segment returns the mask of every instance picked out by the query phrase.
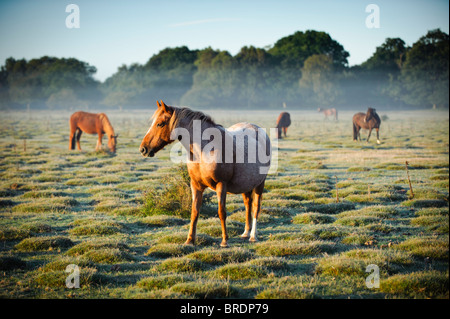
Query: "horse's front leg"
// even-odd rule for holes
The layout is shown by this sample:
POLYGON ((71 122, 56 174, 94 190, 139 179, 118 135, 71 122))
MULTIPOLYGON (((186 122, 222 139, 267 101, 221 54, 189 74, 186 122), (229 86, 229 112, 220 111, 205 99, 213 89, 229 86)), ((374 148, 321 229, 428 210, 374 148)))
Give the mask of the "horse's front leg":
POLYGON ((102 148, 102 140, 103 134, 101 133, 98 134, 98 139, 96 147, 96 150, 101 150, 102 148))
POLYGON ((204 189, 201 188, 197 186, 193 183, 191 181, 192 202, 190 227, 187 239, 185 243, 185 245, 193 245, 195 244, 196 234, 196 229, 200 208, 202 204, 202 198, 204 189))
POLYGON ((379 139, 379 128, 376 128, 377 140, 377 144, 381 144, 381 143, 379 139))
POLYGON ((222 183, 218 183, 216 187, 216 191, 218 200, 218 214, 220 219, 222 231, 222 241, 220 245, 222 247, 228 247, 227 240, 228 242, 228 237, 226 227, 226 197, 227 193, 226 186, 222 181, 222 183))
POLYGON ((371 127, 369 130, 368 136, 366 141, 368 144, 371 135, 372 129, 371 127))

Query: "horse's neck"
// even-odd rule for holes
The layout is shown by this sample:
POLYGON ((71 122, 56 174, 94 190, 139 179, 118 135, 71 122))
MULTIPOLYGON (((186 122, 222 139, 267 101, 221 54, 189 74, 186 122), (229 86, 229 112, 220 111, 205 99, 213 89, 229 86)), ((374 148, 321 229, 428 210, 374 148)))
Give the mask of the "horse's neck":
POLYGON ((197 122, 200 124, 187 123, 183 121, 180 121, 177 126, 177 128, 182 128, 186 129, 189 133, 189 141, 183 140, 181 142, 186 151, 192 155, 196 156, 200 156, 201 153, 204 147, 209 143, 210 143, 210 139, 216 139, 213 136, 209 139, 202 139, 203 133, 205 129, 212 128, 216 128, 218 133, 219 131, 222 136, 223 141, 223 134, 226 134, 224 129, 220 126, 207 122, 197 122))
POLYGON ((114 130, 109 121, 106 117, 107 116, 101 116, 102 125, 103 127, 103 131, 109 136, 107 137, 113 136, 115 135, 114 130))

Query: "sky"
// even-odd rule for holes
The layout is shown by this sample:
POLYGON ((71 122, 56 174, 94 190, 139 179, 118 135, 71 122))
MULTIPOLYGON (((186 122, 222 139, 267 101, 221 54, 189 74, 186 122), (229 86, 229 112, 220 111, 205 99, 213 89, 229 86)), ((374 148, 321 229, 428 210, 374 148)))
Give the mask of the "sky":
POLYGON ((145 64, 151 56, 168 47, 187 46, 190 50, 209 47, 227 51, 234 55, 244 46, 266 47, 274 45, 276 41, 297 31, 313 30, 326 32, 350 53, 349 66, 356 65, 366 61, 387 38, 401 38, 410 46, 430 30, 438 28, 449 34, 449 2, 441 0, 398 0, 394 1, 380 0, 319 0, 313 1, 293 0, 210 0, 160 1, 146 0, 115 1, 89 0, 41 0, 37 1, 9 0, 0 0, 0 66, 9 57, 31 59, 47 55, 62 58, 73 57, 97 67, 96 79, 103 81, 116 72, 119 65, 136 63, 145 64), (72 13, 65 10, 69 4, 75 4, 79 7, 80 28, 67 28, 65 19, 72 13), (373 3, 379 7, 379 28, 368 28, 365 21, 374 11, 366 12, 366 7, 373 3))

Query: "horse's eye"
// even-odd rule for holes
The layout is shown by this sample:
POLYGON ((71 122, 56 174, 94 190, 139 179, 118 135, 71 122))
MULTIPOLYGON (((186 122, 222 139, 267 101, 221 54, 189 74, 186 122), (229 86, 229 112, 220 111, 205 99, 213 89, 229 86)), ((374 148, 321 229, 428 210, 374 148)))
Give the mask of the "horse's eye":
POLYGON ((163 122, 156 125, 159 127, 161 127, 165 126, 166 123, 163 122))

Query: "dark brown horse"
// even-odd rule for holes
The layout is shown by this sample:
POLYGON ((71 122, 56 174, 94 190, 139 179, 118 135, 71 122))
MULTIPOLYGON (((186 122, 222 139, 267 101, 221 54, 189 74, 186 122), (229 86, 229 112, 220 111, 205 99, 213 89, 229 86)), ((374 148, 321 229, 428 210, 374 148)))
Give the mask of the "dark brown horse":
POLYGON ((108 146, 112 153, 116 152, 117 135, 115 135, 114 130, 106 114, 102 113, 89 113, 81 111, 73 113, 70 119, 70 128, 69 149, 75 149, 75 141, 77 144, 78 150, 81 150, 80 139, 82 132, 90 134, 98 134, 98 139, 96 147, 96 151, 102 148, 102 138, 105 133, 108 137, 108 146))
POLYGON ((204 190, 209 188, 216 192, 218 200, 218 212, 222 229, 222 248, 227 246, 228 236, 226 228, 226 199, 227 193, 236 194, 242 194, 246 212, 245 230, 241 237, 246 238, 250 237, 250 241, 257 241, 256 224, 260 209, 265 180, 270 166, 271 154, 261 161, 260 149, 267 151, 271 149, 270 140, 264 130, 255 125, 247 123, 238 123, 226 129, 220 125, 216 124, 210 117, 200 112, 194 111, 188 108, 180 108, 166 105, 162 100, 152 117, 152 124, 143 139, 139 150, 144 157, 153 157, 157 152, 178 139, 186 150, 188 155, 187 164, 188 172, 191 180, 192 202, 191 220, 189 232, 185 244, 194 245, 196 237, 196 227, 204 190), (258 148, 258 158, 254 157, 254 161, 250 159, 258 148))
POLYGON ((282 137, 282 131, 283 131, 285 138, 286 136, 288 126, 289 127, 291 123, 290 114, 286 112, 283 112, 278 116, 276 125, 277 131, 277 138, 281 139, 282 137))
POLYGON ((325 120, 326 118, 327 120, 328 116, 334 116, 334 118, 337 122, 338 118, 338 111, 334 108, 327 109, 319 108, 318 107, 318 112, 322 112, 325 116, 325 120))
POLYGON ((381 122, 380 118, 376 112, 376 110, 372 108, 368 108, 367 113, 361 113, 363 112, 356 113, 353 117, 353 141, 357 141, 358 137, 361 142, 360 131, 361 128, 369 130, 368 136, 366 142, 368 142, 372 131, 375 127, 377 136, 377 143, 380 144, 379 135, 379 129, 381 122))

